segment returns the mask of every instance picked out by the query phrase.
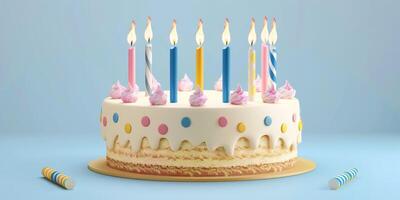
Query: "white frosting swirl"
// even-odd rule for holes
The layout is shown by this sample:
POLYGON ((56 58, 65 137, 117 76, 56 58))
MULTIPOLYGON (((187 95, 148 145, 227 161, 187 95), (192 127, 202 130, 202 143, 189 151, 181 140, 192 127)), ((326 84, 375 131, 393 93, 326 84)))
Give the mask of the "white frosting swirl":
POLYGON ((217 91, 222 91, 222 76, 220 76, 218 80, 216 82, 214 86, 214 89, 217 91))
POLYGON ((290 84, 287 80, 286 80, 284 85, 278 89, 279 94, 282 99, 291 99, 295 97, 296 91, 290 84))
POLYGON ((183 78, 179 81, 178 87, 179 91, 191 91, 193 88, 193 83, 186 73, 185 73, 183 78))

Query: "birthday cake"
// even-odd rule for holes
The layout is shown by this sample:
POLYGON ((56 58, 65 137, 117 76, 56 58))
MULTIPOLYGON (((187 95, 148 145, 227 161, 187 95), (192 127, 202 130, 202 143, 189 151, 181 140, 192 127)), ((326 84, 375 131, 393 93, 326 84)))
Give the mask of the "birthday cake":
MULTIPOLYGON (((101 124, 101 133, 107 144, 107 163, 110 167, 131 172, 144 174, 178 176, 232 176, 274 172, 278 172, 295 164, 297 155, 297 146, 301 141, 302 121, 300 115, 299 101, 294 96, 294 91, 288 83, 277 92, 272 91, 267 95, 257 95, 254 101, 244 104, 246 96, 244 91, 238 88, 231 95, 232 103, 221 103, 222 92, 213 90, 180 91, 178 103, 166 103, 167 91, 155 90, 154 95, 146 96, 144 92, 135 92, 136 101, 131 103, 124 103, 125 97, 120 98, 106 97, 103 103, 100 120, 101 124), (281 97, 275 102, 274 94, 281 97)), ((119 90, 115 85, 113 90, 119 90)))
POLYGON ((214 90, 203 90, 202 81, 196 81, 196 88, 187 74, 176 84, 170 84, 170 91, 164 91, 160 85, 153 76, 146 76, 146 86, 145 91, 140 91, 137 85, 130 78, 128 87, 124 87, 118 82, 114 83, 109 96, 104 99, 100 115, 101 133, 106 143, 106 161, 108 166, 115 169, 140 174, 164 176, 205 177, 218 177, 252 175, 271 173, 275 173, 294 166, 297 158, 297 149, 302 137, 302 123, 299 102, 295 97, 296 90, 287 82, 280 89, 270 83, 268 89, 264 89, 268 86, 259 86, 266 82, 257 77, 250 87, 256 92, 248 93, 239 86, 233 91, 227 89, 227 84, 223 83, 224 77, 220 78, 215 84, 214 90), (224 95, 228 92, 229 101, 225 102, 224 95))

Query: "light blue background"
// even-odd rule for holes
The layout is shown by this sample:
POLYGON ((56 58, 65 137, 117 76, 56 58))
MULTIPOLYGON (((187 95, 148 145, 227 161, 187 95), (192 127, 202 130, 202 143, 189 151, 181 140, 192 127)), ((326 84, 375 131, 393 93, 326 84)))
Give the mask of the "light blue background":
MULTIPOLYGON (((110 187, 116 196, 144 196, 147 191, 155 197, 164 193, 171 195, 180 193, 188 198, 191 193, 200 199, 206 192, 213 191, 207 196, 238 198, 252 193, 263 199, 273 196, 292 197, 303 192, 304 197, 321 197, 321 193, 336 198, 356 194, 360 197, 379 197, 383 194, 399 196, 390 190, 397 190, 396 181, 388 177, 399 175, 393 168, 398 169, 400 104, 399 79, 400 14, 398 1, 346 0, 325 1, 313 0, 270 1, 262 0, 246 1, 210 0, 180 1, 176 0, 162 1, 52 1, 40 0, 34 1, 0 0, 0 145, 4 162, 0 165, 1 189, 11 196, 21 197, 32 194, 38 195, 40 191, 48 191, 51 197, 61 196, 69 198, 77 194, 88 194, 106 196, 105 188, 110 187), (99 135, 98 120, 101 102, 108 92, 112 83, 119 79, 126 85, 127 47, 126 37, 131 19, 135 19, 138 25, 137 56, 137 79, 143 89, 144 44, 143 33, 147 15, 152 16, 154 36, 153 44, 154 72, 164 87, 168 89, 168 61, 169 41, 168 36, 172 19, 176 18, 178 22, 179 45, 179 76, 186 72, 194 79, 195 30, 198 17, 203 18, 205 35, 205 88, 211 88, 219 76, 221 69, 221 35, 224 17, 230 18, 232 39, 232 86, 239 84, 246 86, 247 40, 250 18, 254 15, 257 25, 257 34, 261 32, 262 16, 276 17, 278 21, 278 77, 280 85, 287 78, 297 90, 297 97, 301 100, 302 116, 305 124, 304 142, 300 147, 300 154, 316 161, 320 167, 314 172, 307 175, 269 181, 221 184, 180 184, 131 181, 106 177, 90 173, 84 168, 88 160, 104 155, 104 145, 99 135), (71 193, 66 193, 38 178, 40 169, 46 164, 64 170, 78 180, 79 187, 71 193), (336 193, 326 190, 326 180, 345 169, 358 166, 363 174, 357 181, 336 193)), ((261 43, 258 37, 257 46, 261 43)))
MULTIPOLYGON (((135 19, 138 25, 137 58, 137 79, 143 89, 144 43, 143 35, 146 16, 152 16, 154 33, 154 73, 166 89, 169 85, 168 78, 169 33, 172 19, 177 18, 179 35, 179 76, 186 72, 194 79, 195 34, 198 17, 203 17, 205 34, 205 83, 207 88, 211 88, 221 72, 221 36, 224 18, 228 16, 231 21, 232 43, 232 85, 241 84, 246 87, 247 39, 250 19, 253 15, 257 21, 257 33, 261 32, 263 15, 278 17, 278 44, 279 58, 278 78, 281 85, 286 78, 295 86, 302 105, 302 113, 307 131, 325 133, 338 131, 375 132, 398 132, 400 127, 395 125, 400 119, 399 67, 398 60, 400 41, 398 35, 400 24, 399 3, 388 1, 194 1, 99 1, 21 1, 1 0, 0 11, 0 94, 4 103, 0 117, 0 132, 67 132, 98 131, 97 118, 102 100, 107 95, 112 83, 117 80, 127 83, 127 46, 126 37, 131 19, 135 19)), ((258 38, 257 46, 261 45, 258 38)))

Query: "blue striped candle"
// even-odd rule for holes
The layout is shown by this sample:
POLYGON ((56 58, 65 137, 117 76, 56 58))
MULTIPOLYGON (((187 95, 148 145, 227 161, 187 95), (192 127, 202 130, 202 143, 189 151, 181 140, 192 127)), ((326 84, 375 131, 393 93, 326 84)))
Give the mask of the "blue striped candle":
POLYGON ((269 35, 268 41, 269 43, 269 75, 271 82, 271 87, 276 90, 277 88, 277 57, 276 44, 278 36, 277 37, 276 21, 275 17, 272 22, 272 26, 271 31, 269 35))
POLYGON ((270 50, 269 55, 269 74, 272 85, 276 91, 277 85, 277 54, 276 47, 275 45, 271 45, 269 49, 270 50))
POLYGON ((335 190, 339 188, 343 185, 347 183, 356 177, 358 173, 358 169, 357 168, 353 168, 348 171, 345 172, 338 176, 337 176, 329 181, 328 184, 330 188, 331 189, 335 190))

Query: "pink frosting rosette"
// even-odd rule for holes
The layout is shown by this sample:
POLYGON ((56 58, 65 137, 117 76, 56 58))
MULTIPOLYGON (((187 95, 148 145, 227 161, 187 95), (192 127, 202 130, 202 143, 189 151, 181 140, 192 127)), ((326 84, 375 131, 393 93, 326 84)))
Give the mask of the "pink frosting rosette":
POLYGON ((278 89, 279 94, 282 99, 291 99, 295 97, 296 91, 287 80, 286 80, 284 85, 278 89))
POLYGON ((123 91, 126 89, 125 87, 121 85, 119 81, 117 81, 117 82, 113 84, 109 95, 112 99, 120 99, 123 91))
POLYGON ((221 75, 214 85, 214 89, 217 91, 222 91, 222 77, 221 75))
POLYGON ((151 96, 150 94, 149 100, 152 106, 153 105, 165 105, 167 101, 167 96, 161 88, 161 87, 159 84, 154 91, 153 89, 151 96))
POLYGON ((231 101, 231 104, 236 105, 241 105, 246 104, 248 99, 247 92, 243 91, 243 89, 238 85, 235 91, 231 93, 230 97, 231 101))
POLYGON ((183 78, 179 81, 178 87, 179 91, 191 91, 193 88, 193 83, 186 73, 185 73, 183 78))
POLYGON ((207 98, 202 90, 198 87, 196 87, 196 88, 192 95, 190 96, 189 101, 190 105, 196 107, 203 106, 207 100, 207 98))
POLYGON ((121 95, 121 99, 123 102, 124 103, 133 103, 137 101, 137 94, 139 90, 137 85, 135 84, 134 88, 130 83, 127 88, 123 91, 121 95))
POLYGON ((257 75, 256 79, 255 80, 256 91, 259 92, 263 91, 262 90, 262 81, 260 75, 257 75))
POLYGON ((275 87, 272 87, 268 89, 265 94, 263 94, 262 98, 264 103, 276 103, 278 102, 280 98, 280 94, 273 88, 275 87))

